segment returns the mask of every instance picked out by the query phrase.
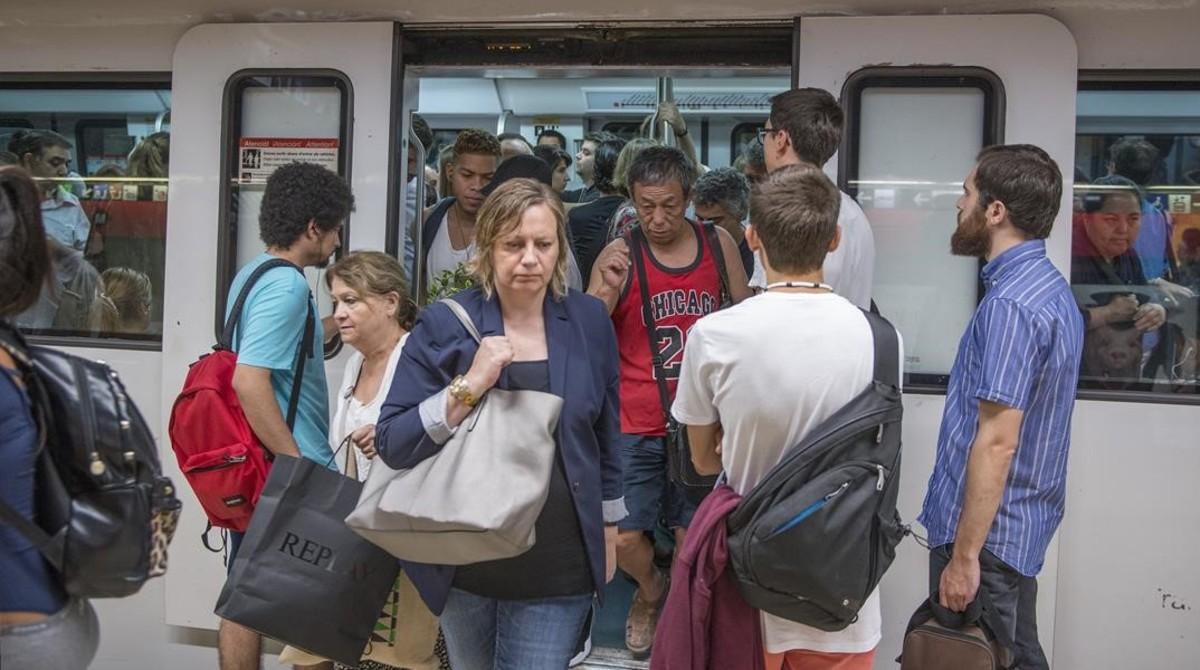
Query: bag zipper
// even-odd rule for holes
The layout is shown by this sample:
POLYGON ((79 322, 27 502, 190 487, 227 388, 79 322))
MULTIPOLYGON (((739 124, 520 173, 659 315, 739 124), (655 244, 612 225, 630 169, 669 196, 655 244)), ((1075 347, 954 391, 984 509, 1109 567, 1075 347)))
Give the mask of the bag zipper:
POLYGON ((228 468, 246 461, 248 456, 242 455, 236 456, 223 456, 223 462, 201 467, 190 469, 187 474, 205 472, 228 468))
POLYGON ((779 527, 763 540, 769 539, 788 531, 795 527, 821 509, 825 506, 832 500, 847 490, 852 480, 847 480, 838 487, 825 495, 802 510, 795 516, 779 527))

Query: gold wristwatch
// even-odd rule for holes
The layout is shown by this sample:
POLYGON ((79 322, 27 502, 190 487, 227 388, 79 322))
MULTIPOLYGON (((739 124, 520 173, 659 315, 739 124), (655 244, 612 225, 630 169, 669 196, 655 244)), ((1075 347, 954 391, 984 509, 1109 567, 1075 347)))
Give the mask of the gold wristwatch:
POLYGON ((448 387, 448 391, 450 395, 470 407, 475 407, 480 399, 473 394, 464 375, 459 375, 452 380, 448 387))

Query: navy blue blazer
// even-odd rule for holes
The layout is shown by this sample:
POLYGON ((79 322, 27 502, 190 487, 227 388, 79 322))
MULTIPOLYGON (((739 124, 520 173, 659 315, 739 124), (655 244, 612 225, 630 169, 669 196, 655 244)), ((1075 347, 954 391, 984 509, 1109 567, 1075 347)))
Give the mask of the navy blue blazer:
MULTIPOLYGON (((598 594, 603 594, 605 570, 603 523, 616 523, 625 513, 622 492, 622 467, 619 446, 618 350, 611 319, 600 299, 573 290, 562 300, 554 300, 548 291, 544 311, 550 373, 550 391, 564 400, 557 431, 558 443, 598 594)), ((454 377, 469 370, 478 346, 448 307, 434 302, 422 311, 402 351, 390 389, 376 425, 376 445, 380 458, 394 469, 408 468, 437 453, 442 447, 427 434, 418 405, 445 389, 454 377)), ((454 567, 401 563, 432 612, 441 614, 453 579, 454 567)), ((486 299, 478 287, 452 297, 465 308, 483 337, 505 333, 498 297, 486 299)), ((497 388, 509 388, 506 370, 497 381, 497 388)))

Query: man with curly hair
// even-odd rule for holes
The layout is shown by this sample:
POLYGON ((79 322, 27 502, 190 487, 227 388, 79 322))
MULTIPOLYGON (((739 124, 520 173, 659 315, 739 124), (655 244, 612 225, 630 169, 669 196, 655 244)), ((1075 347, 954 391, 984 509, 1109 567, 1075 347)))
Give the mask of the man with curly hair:
POLYGON ((422 242, 422 251, 425 259, 426 287, 445 272, 452 271, 471 257, 474 248, 475 218, 484 200, 483 188, 490 182, 495 174, 501 154, 501 144, 493 134, 477 129, 465 129, 458 134, 449 158, 448 178, 450 195, 425 212, 422 242))
MULTIPOLYGON (((338 175, 315 164, 294 163, 278 168, 268 179, 259 214, 260 237, 268 249, 238 270, 227 297, 226 320, 249 276, 262 264, 275 258, 289 261, 293 267, 280 266, 267 271, 254 283, 242 308, 231 346, 238 356, 232 385, 251 428, 264 447, 273 453, 306 458, 325 465, 333 459, 328 444, 328 393, 323 361, 322 323, 314 317, 310 351, 301 351, 308 314, 318 312, 302 268, 324 267, 341 243, 341 230, 355 203, 348 184, 338 175), (299 356, 308 356, 308 363, 304 366, 293 425, 285 421, 295 375, 294 368, 299 356)), ((261 638, 257 632, 229 621, 221 621, 219 633, 220 670, 257 670, 260 664, 261 638)), ((230 530, 227 565, 232 565, 244 534, 230 530)))

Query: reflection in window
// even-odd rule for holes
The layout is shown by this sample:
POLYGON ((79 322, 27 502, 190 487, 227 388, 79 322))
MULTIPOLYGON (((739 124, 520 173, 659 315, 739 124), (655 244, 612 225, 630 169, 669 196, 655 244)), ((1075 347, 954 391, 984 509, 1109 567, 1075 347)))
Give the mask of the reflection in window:
POLYGON ((1088 324, 1080 387, 1193 394, 1198 391, 1197 362, 1197 296, 1200 292, 1200 129, 1192 112, 1200 102, 1200 91, 1082 90, 1079 95, 1071 276, 1074 293, 1088 324))
POLYGON ((22 165, 41 187, 43 221, 55 267, 55 279, 32 308, 17 318, 17 324, 29 334, 161 341, 170 134, 166 120, 170 110, 170 92, 165 88, 76 87, 69 89, 14 84, 0 89, 0 161, 22 165))

